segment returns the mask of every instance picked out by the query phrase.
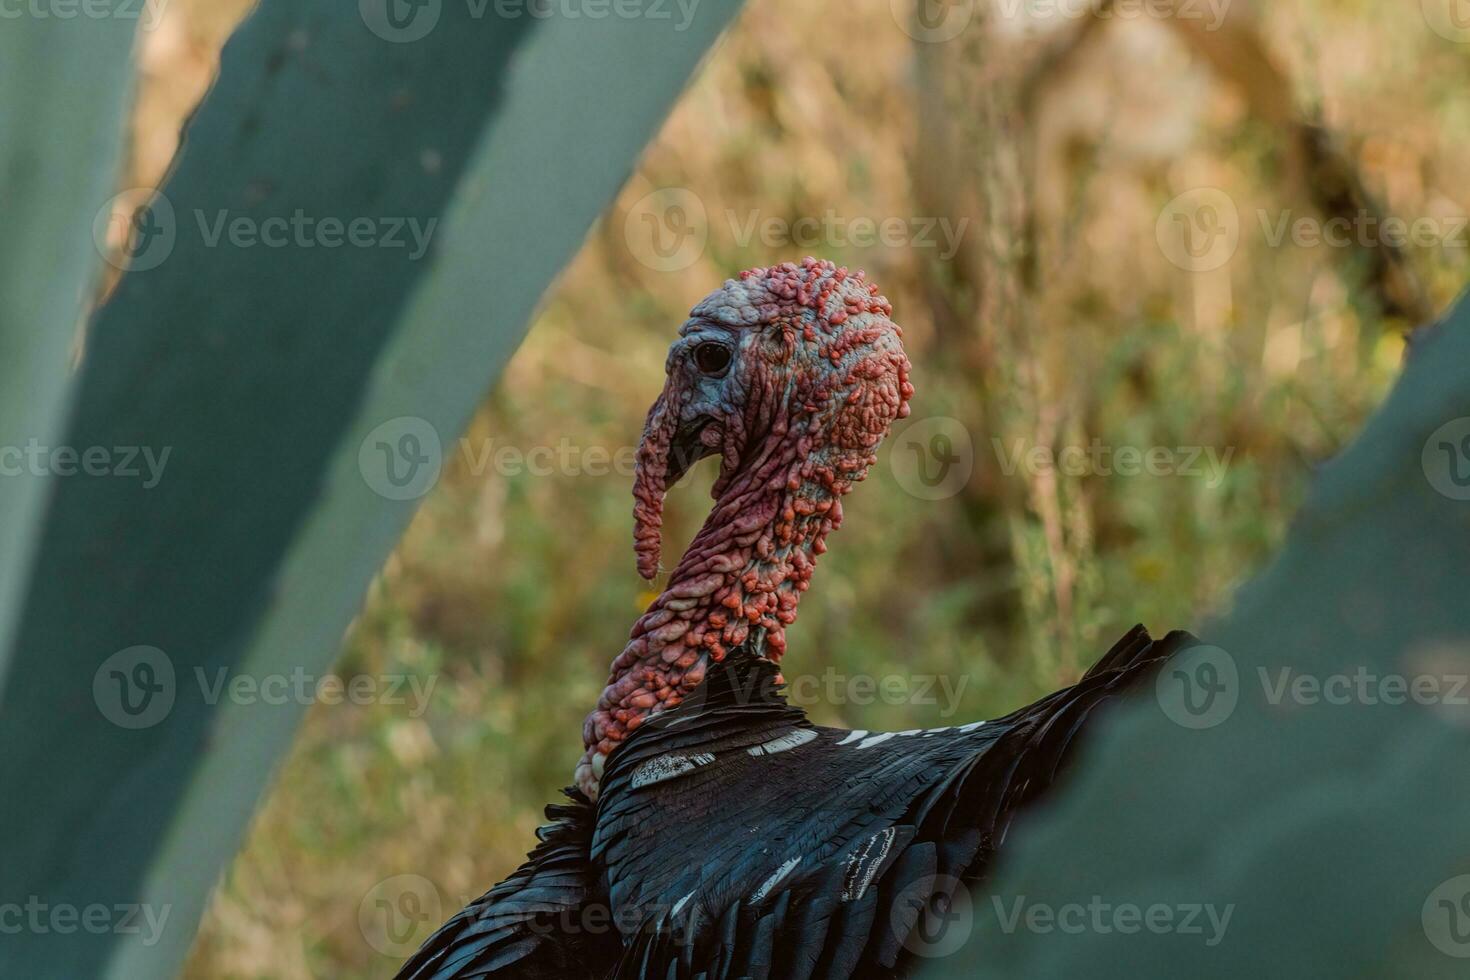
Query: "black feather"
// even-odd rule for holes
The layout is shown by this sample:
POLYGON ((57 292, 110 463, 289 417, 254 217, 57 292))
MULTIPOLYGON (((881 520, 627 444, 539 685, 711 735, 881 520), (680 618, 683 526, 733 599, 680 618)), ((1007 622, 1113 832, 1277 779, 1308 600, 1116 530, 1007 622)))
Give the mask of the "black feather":
POLYGON ((928 927, 953 889, 982 883, 1016 816, 1056 785, 1099 708, 1151 680, 1162 662, 1198 641, 1179 631, 1157 643, 1139 626, 1111 648, 1078 683, 996 721, 929 732, 874 734, 816 727, 779 695, 777 667, 743 647, 732 652, 683 705, 651 718, 607 759, 597 808, 573 792, 571 804, 548 808, 554 824, 520 870, 445 925, 398 974, 405 980, 448 980, 462 977, 557 978, 842 978, 907 976, 915 967, 914 929, 928 927), (595 921, 614 921, 616 930, 560 929, 557 923, 593 905, 608 911, 595 921))

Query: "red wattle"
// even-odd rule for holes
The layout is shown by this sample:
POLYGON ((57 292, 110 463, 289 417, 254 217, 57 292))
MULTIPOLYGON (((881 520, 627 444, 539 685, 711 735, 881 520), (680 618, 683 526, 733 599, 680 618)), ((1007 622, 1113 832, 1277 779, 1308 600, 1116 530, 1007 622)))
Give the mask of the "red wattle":
MULTIPOLYGON (((865 476, 892 421, 908 414, 909 366, 888 301, 862 275, 810 257, 801 263, 748 270, 694 307, 691 321, 759 335, 742 345, 730 371, 741 401, 708 432, 722 460, 712 512, 671 575, 667 587, 634 626, 628 644, 612 664, 608 684, 584 726, 585 755, 575 777, 579 786, 595 800, 604 760, 624 738, 654 714, 675 706, 704 679, 706 669, 761 628, 764 656, 779 662, 802 594, 807 591, 828 534, 842 523, 840 498, 865 476)), ((650 411, 638 455, 634 487, 635 545, 639 574, 650 580, 658 573, 664 496, 680 411, 692 380, 672 358, 666 389, 650 411)))

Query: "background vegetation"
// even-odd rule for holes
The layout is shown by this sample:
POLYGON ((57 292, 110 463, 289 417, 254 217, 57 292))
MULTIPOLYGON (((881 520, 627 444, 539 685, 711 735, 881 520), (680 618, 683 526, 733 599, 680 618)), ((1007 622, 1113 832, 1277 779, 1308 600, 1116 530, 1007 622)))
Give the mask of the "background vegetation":
MULTIPOLYGON (((916 418, 954 417, 972 439, 974 474, 956 495, 927 501, 905 490, 903 461, 886 458, 856 496, 792 638, 787 674, 940 675, 965 685, 955 718, 987 718, 1072 679, 1128 625, 1189 626, 1229 602, 1232 586, 1258 568, 1281 535, 1315 468, 1351 437, 1398 371, 1402 329, 1445 306, 1470 274, 1466 238, 1385 258, 1386 249, 1273 246, 1261 223, 1334 212, 1433 218, 1451 231, 1468 206, 1470 48, 1435 31, 1420 6, 1298 0, 1257 8, 1235 0, 1218 30, 1120 5, 1100 20, 1021 16, 1019 4, 977 2, 975 20, 951 41, 917 42, 906 4, 813 5, 754 0, 686 94, 619 199, 548 299, 531 333, 376 585, 341 654, 343 674, 410 673, 435 687, 421 716, 408 705, 317 705, 213 904, 186 975, 201 978, 386 977, 398 963, 368 942, 358 912, 382 880, 409 873, 431 881, 446 915, 511 869, 580 752, 580 724, 646 595, 630 559, 628 475, 583 473, 592 446, 613 456, 632 445, 660 381, 664 350, 691 304, 738 269, 816 253, 868 271, 893 302, 915 364, 916 418), (1015 447, 1089 446, 1201 448, 1232 454, 1223 481, 1004 468, 1015 447), (1238 209, 1239 249, 1220 267, 1192 272, 1169 239, 1170 202, 1203 187, 1221 190, 1238 209), (947 220, 959 242, 854 245, 848 233, 859 219, 947 220), (670 219, 669 202, 682 205, 706 243, 665 262, 648 246, 646 212, 670 219), (494 450, 567 446, 577 462, 545 474, 494 462, 494 450), (746 229, 805 218, 831 230, 799 243, 746 229)), ((157 181, 173 155, 181 120, 208 84, 218 46, 246 7, 237 0, 173 0, 158 28, 142 37, 142 81, 129 186, 157 181)), ((939 705, 817 702, 806 704, 820 722, 888 729, 952 723, 939 705)), ((678 550, 703 517, 711 473, 701 469, 671 495, 668 550, 678 550)))

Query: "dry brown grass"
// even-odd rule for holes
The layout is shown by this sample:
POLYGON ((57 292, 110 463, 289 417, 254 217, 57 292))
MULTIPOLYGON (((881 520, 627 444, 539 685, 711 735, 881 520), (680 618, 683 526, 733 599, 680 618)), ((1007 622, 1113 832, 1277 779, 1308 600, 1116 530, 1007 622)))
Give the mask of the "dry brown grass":
MULTIPOLYGON (((1136 619, 1160 628, 1194 623, 1269 555, 1316 465, 1339 449, 1382 395, 1400 357, 1399 323, 1385 326, 1359 254, 1347 249, 1270 247, 1258 216, 1314 215, 1312 182, 1292 175, 1291 123, 1320 117, 1385 213, 1447 221, 1467 212, 1470 50, 1432 32, 1414 5, 1292 0, 1259 10, 1236 0, 1228 37, 1193 37, 1169 21, 1113 20, 1074 38, 1075 25, 1029 25, 992 15, 944 45, 915 45, 885 3, 817 5, 755 0, 704 68, 557 288, 469 435, 478 445, 629 447, 660 378, 664 347, 693 301, 740 268, 817 253, 866 269, 892 299, 916 365, 916 416, 954 416, 974 439, 977 472, 960 495, 930 502, 906 494, 887 462, 857 495, 793 637, 788 672, 931 673, 968 681, 960 714, 979 719, 1065 680, 1136 619), (1222 479, 1002 471, 993 439, 1032 446, 1208 447, 1233 454, 1222 479), (1202 186, 1225 191, 1240 212, 1240 249, 1220 268, 1191 273, 1170 262, 1157 230, 1170 200, 1202 186), (968 220, 954 256, 912 242, 862 247, 827 237, 809 246, 740 238, 750 219, 788 221, 835 218, 968 220), (708 246, 682 269, 661 272, 642 262, 640 203, 651 191, 685 188, 707 215, 708 246), (1290 85, 1260 86, 1262 56, 1290 85)), ((186 973, 198 978, 390 977, 397 961, 372 949, 359 925, 359 906, 380 880, 410 873, 431 881, 445 916, 506 873, 526 850, 541 807, 566 780, 580 750, 579 725, 642 600, 629 553, 627 477, 474 473, 458 459, 377 581, 343 654, 343 670, 438 677, 433 703, 420 719, 394 706, 317 706, 217 893, 186 973)), ((214 72, 218 46, 245 6, 237 0, 173 0, 164 26, 146 39, 131 185, 158 179, 176 147, 178 124, 214 72)), ((1470 274, 1470 248, 1409 248, 1407 258, 1430 303, 1442 308, 1470 274)), ((820 720, 891 729, 938 721, 933 705, 812 704, 820 720)), ((669 530, 676 547, 699 522, 708 473, 673 494, 669 530)))

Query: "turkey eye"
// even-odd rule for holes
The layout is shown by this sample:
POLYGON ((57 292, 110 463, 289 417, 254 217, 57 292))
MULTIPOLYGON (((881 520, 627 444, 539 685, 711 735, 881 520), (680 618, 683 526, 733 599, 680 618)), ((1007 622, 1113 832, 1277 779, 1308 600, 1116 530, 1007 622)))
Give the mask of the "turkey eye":
POLYGON ((711 342, 705 342, 696 347, 694 354, 696 364, 703 374, 716 375, 722 372, 729 366, 731 359, 731 351, 722 344, 711 342))

